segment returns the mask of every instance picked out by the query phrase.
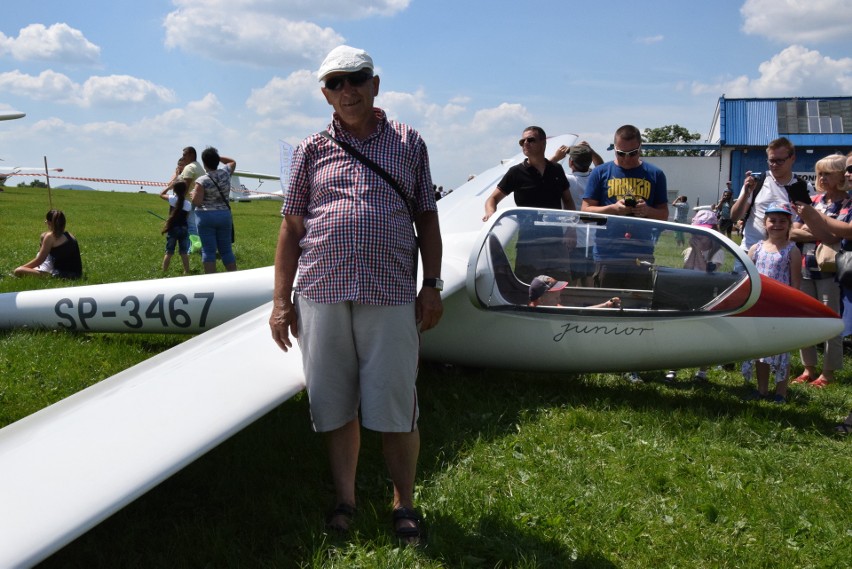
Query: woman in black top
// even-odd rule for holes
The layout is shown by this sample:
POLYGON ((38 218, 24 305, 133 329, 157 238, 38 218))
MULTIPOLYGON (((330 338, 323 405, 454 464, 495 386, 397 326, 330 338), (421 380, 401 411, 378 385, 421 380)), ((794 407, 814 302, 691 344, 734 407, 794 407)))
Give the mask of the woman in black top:
POLYGON ((66 221, 64 213, 60 210, 49 210, 46 215, 45 221, 49 231, 42 233, 40 249, 36 257, 29 262, 15 269, 14 274, 18 276, 31 275, 49 275, 62 278, 75 279, 82 277, 82 265, 79 247, 76 238, 70 233, 65 231, 66 221))

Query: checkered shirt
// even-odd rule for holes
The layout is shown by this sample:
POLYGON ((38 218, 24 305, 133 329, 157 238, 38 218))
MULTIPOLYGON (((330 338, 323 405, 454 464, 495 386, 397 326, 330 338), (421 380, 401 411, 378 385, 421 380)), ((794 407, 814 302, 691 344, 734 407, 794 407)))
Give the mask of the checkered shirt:
MULTIPOLYGON (((295 291, 312 301, 327 304, 348 301, 376 305, 398 305, 413 302, 416 292, 414 269, 416 261, 415 237, 408 208, 395 190, 377 174, 337 145, 319 134, 314 134, 303 140, 293 154, 289 190, 282 213, 304 217, 306 233, 300 242, 301 250, 295 291)), ((383 110, 375 108, 379 128, 364 141, 357 140, 344 129, 335 116, 327 131, 340 140, 344 140, 382 167, 400 184, 408 197, 414 214, 437 210, 425 143, 416 131, 404 124, 388 120, 383 110)))

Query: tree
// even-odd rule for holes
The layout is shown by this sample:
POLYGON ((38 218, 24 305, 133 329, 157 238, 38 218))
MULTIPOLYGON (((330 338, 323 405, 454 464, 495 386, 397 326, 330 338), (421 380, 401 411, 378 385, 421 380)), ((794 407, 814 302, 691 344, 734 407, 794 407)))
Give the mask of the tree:
MULTIPOLYGON (((675 124, 656 128, 645 128, 643 135, 643 142, 662 143, 686 143, 695 142, 701 139, 701 133, 691 133, 685 128, 679 125, 675 124)), ((700 150, 643 150, 643 154, 649 156, 696 156, 700 155, 700 150)))
POLYGON ((38 179, 33 179, 31 183, 28 184, 24 182, 19 183, 17 187, 23 187, 44 188, 48 188, 47 184, 38 179))

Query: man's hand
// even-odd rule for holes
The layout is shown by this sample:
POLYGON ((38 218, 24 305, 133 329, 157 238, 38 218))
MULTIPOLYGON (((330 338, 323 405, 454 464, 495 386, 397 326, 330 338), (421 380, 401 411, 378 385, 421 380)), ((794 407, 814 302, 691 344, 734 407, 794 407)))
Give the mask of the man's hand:
POLYGON ((292 302, 288 300, 283 302, 275 302, 269 321, 273 339, 283 351, 287 352, 292 346, 290 334, 295 338, 299 337, 297 328, 298 316, 292 302))
POLYGON ((632 208, 634 216, 639 217, 648 217, 650 208, 644 199, 637 199, 637 205, 632 208))
POLYGON ((627 216, 633 216, 636 208, 626 205, 624 199, 620 199, 615 203, 609 206, 610 210, 608 213, 612 215, 627 216))
POLYGON ((553 155, 550 159, 550 161, 555 163, 560 161, 564 159, 569 153, 570 147, 566 145, 562 145, 557 148, 553 155))
POLYGON ((416 320, 419 325, 421 333, 430 329, 438 324, 443 312, 443 308, 441 296, 439 291, 432 287, 422 287, 415 302, 416 320))

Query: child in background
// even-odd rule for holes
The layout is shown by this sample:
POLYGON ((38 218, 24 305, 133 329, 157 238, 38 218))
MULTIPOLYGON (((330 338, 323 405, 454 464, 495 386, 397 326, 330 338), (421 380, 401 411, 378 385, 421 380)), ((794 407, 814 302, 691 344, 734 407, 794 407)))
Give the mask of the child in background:
MULTIPOLYGON (((684 263, 684 268, 710 273, 715 272, 724 262, 724 253, 720 242, 707 235, 695 233, 690 233, 690 246, 683 251, 684 263)), ((718 219, 715 213, 709 210, 701 210, 693 218, 691 225, 716 230, 718 229, 718 219)), ((707 380, 707 368, 702 367, 695 374, 694 381, 699 383, 707 380)), ((666 373, 665 382, 670 383, 676 381, 677 370, 670 370, 666 373)))
POLYGON ((186 196, 188 188, 185 181, 179 180, 172 184, 173 195, 167 195, 170 188, 166 187, 160 194, 161 198, 169 202, 170 208, 169 216, 161 232, 167 234, 165 253, 162 264, 162 272, 167 272, 177 244, 183 267, 183 274, 190 274, 189 255, 190 244, 187 220, 187 216, 191 209, 191 204, 186 196))
MULTIPOLYGON (((754 261, 759 273, 799 289, 801 278, 801 252, 789 238, 793 216, 792 206, 788 203, 776 202, 766 209, 764 222, 767 238, 751 247, 747 255, 754 261)), ((786 398, 790 365, 790 353, 785 353, 743 362, 742 372, 747 382, 751 380, 752 371, 756 369, 757 389, 747 398, 752 399, 769 399, 768 386, 770 372, 774 372, 775 384, 775 393, 771 400, 777 403, 786 403, 786 398)))
MULTIPOLYGON (((677 223, 686 224, 688 219, 689 209, 688 198, 682 195, 677 197, 671 205, 674 207, 674 214, 673 221, 677 223)), ((675 236, 677 245, 681 246, 685 245, 684 235, 683 232, 675 232, 675 236)))

